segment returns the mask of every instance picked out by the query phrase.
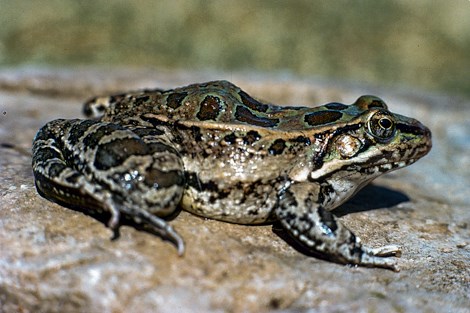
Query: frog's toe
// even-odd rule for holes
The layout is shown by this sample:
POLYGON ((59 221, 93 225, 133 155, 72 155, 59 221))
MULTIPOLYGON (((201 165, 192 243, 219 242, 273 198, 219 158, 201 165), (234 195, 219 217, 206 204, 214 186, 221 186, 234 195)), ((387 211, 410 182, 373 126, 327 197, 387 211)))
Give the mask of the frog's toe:
POLYGON ((370 250, 369 251, 372 255, 380 257, 387 257, 391 256, 400 257, 401 255, 401 249, 399 246, 395 245, 389 245, 381 247, 368 249, 370 250))
POLYGON ((176 245, 177 251, 179 256, 183 256, 185 249, 185 247, 183 239, 176 233, 175 232, 176 236, 174 238, 174 244, 176 245))
POLYGON ((371 267, 378 267, 392 270, 396 272, 399 272, 400 270, 397 265, 397 264, 396 260, 388 257, 377 256, 375 255, 363 254, 360 262, 358 265, 362 266, 371 267))
POLYGON ((112 214, 112 215, 107 225, 114 233, 118 233, 119 232, 120 222, 120 215, 119 211, 111 210, 112 214))
POLYGON ((396 259, 389 257, 396 257, 401 255, 401 250, 399 246, 395 245, 388 245, 382 247, 374 248, 370 248, 362 246, 363 253, 361 257, 358 265, 370 267, 379 267, 383 268, 390 269, 397 272, 399 271, 397 264, 396 259))
POLYGON ((168 240, 169 241, 176 247, 178 255, 181 256, 184 254, 185 249, 185 245, 183 240, 181 236, 168 224, 167 224, 164 229, 163 231, 160 235, 164 240, 168 240))
POLYGON ((163 239, 171 242, 177 249, 178 255, 183 255, 185 248, 184 242, 182 238, 167 221, 146 211, 137 209, 138 210, 131 210, 128 213, 134 222, 142 226, 149 231, 159 236, 163 239))

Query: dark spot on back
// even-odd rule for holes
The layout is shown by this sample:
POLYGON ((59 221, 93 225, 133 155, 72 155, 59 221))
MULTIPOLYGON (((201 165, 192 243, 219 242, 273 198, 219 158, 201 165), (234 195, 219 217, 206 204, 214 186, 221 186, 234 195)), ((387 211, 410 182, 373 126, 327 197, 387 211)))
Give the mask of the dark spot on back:
POLYGON ((167 98, 167 106, 171 108, 176 109, 181 106, 184 99, 187 95, 187 92, 182 92, 178 93, 171 93, 167 98))
POLYGON ((264 112, 266 112, 268 110, 269 106, 266 104, 261 103, 250 96, 245 92, 244 91, 240 91, 239 94, 243 103, 244 104, 251 109, 255 111, 264 112))
POLYGON ((332 123, 336 121, 342 117, 343 115, 342 113, 335 111, 316 111, 318 112, 314 112, 306 114, 304 118, 304 121, 308 124, 312 126, 321 125, 332 123))
POLYGON ((272 119, 264 117, 257 116, 251 112, 248 108, 240 106, 237 106, 235 114, 235 118, 240 121, 248 124, 251 125, 263 127, 272 127, 276 126, 279 122, 279 118, 272 119))
POLYGON ((268 150, 270 154, 274 155, 278 155, 282 153, 286 147, 285 141, 282 139, 276 139, 272 145, 270 146, 268 150))
POLYGON ((335 103, 329 103, 325 105, 326 108, 332 110, 339 110, 337 111, 343 110, 348 108, 348 106, 344 104, 340 103, 333 102, 335 103))
POLYGON ((149 148, 145 143, 138 139, 132 138, 123 138, 114 140, 105 144, 100 145, 97 149, 95 158, 94 165, 98 170, 108 170, 108 169, 122 164, 125 160, 131 156, 136 155, 146 155, 150 153, 149 148))
POLYGON ((212 96, 206 96, 200 105, 199 111, 196 116, 198 119, 203 121, 208 120, 216 120, 222 108, 220 104, 220 100, 218 97, 212 96))

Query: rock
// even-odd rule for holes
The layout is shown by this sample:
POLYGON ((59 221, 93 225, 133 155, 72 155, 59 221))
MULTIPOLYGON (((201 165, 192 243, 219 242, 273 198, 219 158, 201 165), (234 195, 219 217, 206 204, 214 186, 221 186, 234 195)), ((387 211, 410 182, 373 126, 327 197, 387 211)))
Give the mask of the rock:
POLYGON ((346 86, 319 81, 257 75, 251 78, 231 73, 190 73, 126 70, 105 71, 86 69, 43 70, 19 68, 0 71, 0 312, 264 312, 276 310, 295 312, 311 309, 324 312, 416 311, 465 312, 470 305, 470 209, 470 157, 470 103, 466 100, 407 91, 391 91, 361 86, 346 86), (200 218, 182 211, 171 223, 185 239, 187 248, 184 257, 178 257, 174 247, 155 236, 128 226, 122 226, 119 240, 111 241, 111 231, 96 219, 45 200, 36 193, 31 172, 30 144, 36 132, 45 122, 59 117, 70 118, 80 116, 82 102, 90 96, 146 87, 173 87, 226 77, 251 93, 272 103, 319 104, 334 101, 353 102, 360 94, 378 94, 388 103, 392 111, 415 117, 432 129, 434 146, 429 156, 410 167, 380 178, 334 212, 370 246, 399 244, 404 252, 398 261, 401 271, 397 273, 388 270, 349 267, 306 256, 295 249, 270 225, 260 226, 236 225, 200 218))

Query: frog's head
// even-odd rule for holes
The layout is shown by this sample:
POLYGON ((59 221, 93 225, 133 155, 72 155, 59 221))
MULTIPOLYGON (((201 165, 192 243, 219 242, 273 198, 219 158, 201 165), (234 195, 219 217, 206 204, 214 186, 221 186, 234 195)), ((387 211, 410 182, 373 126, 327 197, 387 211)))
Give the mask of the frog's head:
MULTIPOLYGON (((311 172, 311 178, 318 180, 326 180, 346 184, 350 188, 358 189, 374 178, 384 173, 412 164, 430 151, 432 144, 430 130, 417 120, 389 112, 383 100, 373 96, 362 96, 353 104, 342 110, 344 116, 336 124, 325 141, 324 155, 318 163, 318 167, 311 172)), ((337 185, 338 189, 334 188, 337 192, 342 187, 337 185)))

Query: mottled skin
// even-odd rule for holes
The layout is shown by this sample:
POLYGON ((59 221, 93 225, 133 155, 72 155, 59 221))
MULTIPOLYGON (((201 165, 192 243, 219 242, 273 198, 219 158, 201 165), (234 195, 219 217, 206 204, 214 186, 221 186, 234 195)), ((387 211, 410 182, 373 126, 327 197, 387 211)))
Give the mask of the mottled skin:
POLYGON ((117 232, 121 215, 151 227, 163 237, 176 244, 180 253, 184 250, 183 240, 163 219, 175 211, 178 206, 197 215, 234 223, 251 224, 279 221, 294 238, 308 249, 336 262, 395 269, 394 260, 385 257, 400 252, 396 246, 372 249, 363 246, 355 235, 345 227, 329 212, 351 197, 366 184, 379 175, 410 164, 425 155, 431 149, 431 133, 425 126, 413 119, 390 113, 382 100, 372 96, 362 96, 352 105, 332 103, 319 107, 284 107, 258 102, 236 86, 226 81, 217 81, 169 90, 147 90, 93 99, 85 104, 84 112, 90 120, 56 120, 46 124, 38 133, 33 144, 33 168, 38 192, 50 200, 91 212, 110 212, 112 217, 108 225, 117 232))

